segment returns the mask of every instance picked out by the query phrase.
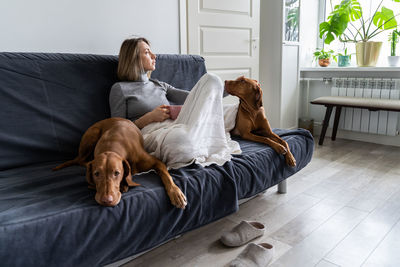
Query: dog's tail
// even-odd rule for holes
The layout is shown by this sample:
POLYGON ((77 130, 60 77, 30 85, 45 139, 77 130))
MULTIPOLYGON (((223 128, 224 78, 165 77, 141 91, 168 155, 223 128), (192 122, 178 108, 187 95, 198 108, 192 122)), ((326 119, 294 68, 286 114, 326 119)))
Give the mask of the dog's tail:
POLYGON ((71 166, 76 165, 81 165, 81 160, 79 158, 75 158, 75 159, 67 161, 59 165, 52 169, 54 171, 60 170, 60 169, 71 166))

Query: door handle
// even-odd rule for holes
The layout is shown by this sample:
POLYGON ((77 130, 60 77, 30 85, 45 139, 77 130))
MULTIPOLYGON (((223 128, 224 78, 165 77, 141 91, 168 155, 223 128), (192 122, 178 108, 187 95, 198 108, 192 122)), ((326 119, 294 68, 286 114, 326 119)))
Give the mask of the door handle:
POLYGON ((258 48, 257 47, 257 43, 259 39, 258 37, 253 37, 251 40, 253 48, 254 49, 258 48))

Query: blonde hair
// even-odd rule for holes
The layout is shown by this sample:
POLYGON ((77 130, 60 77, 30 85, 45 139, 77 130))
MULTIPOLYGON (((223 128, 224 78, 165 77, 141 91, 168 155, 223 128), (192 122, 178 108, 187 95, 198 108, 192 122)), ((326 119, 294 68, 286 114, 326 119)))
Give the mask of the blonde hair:
POLYGON ((137 38, 132 38, 124 40, 120 48, 118 65, 117 74, 119 80, 124 81, 135 81, 139 80, 141 75, 143 71, 143 67, 140 56, 140 50, 139 46, 140 42, 144 42, 149 45, 150 45, 149 41, 142 37, 137 38))

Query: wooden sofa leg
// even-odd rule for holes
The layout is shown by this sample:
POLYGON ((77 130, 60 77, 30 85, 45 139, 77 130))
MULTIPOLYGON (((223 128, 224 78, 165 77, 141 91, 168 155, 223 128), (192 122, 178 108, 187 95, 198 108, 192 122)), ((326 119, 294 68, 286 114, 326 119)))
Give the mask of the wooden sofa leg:
POLYGON ((338 126, 341 113, 341 111, 342 107, 340 106, 336 106, 335 115, 333 130, 331 138, 332 141, 336 140, 336 137, 338 126))
POLYGON ((323 121, 323 125, 319 141, 319 145, 323 145, 324 138, 327 130, 328 126, 332 111, 333 107, 334 106, 328 105, 326 110, 325 117, 323 121))
POLYGON ((287 193, 287 183, 286 179, 282 181, 278 184, 278 193, 284 194, 287 193))

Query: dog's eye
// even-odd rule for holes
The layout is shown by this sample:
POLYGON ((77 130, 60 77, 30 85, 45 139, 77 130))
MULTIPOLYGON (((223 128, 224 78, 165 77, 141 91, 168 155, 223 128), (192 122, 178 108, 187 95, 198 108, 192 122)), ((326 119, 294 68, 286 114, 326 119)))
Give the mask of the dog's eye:
POLYGON ((99 176, 99 172, 97 170, 95 173, 94 171, 94 176, 98 177, 99 176))
POLYGON ((242 83, 243 83, 246 81, 244 80, 239 81, 242 83))
POLYGON ((117 176, 121 173, 119 171, 115 171, 114 174, 116 176, 117 176))

